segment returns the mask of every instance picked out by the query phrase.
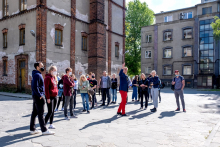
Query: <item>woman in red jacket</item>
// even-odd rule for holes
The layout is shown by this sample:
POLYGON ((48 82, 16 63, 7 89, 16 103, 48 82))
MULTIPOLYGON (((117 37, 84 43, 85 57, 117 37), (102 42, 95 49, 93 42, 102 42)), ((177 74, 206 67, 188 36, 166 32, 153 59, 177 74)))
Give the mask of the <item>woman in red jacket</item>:
POLYGON ((55 66, 51 66, 49 69, 48 75, 47 73, 45 76, 44 82, 45 88, 45 94, 47 101, 48 112, 46 116, 45 117, 45 123, 46 125, 49 119, 50 119, 50 125, 48 129, 55 129, 55 125, 54 127, 53 122, 54 112, 57 102, 58 89, 57 86, 58 82, 56 77, 57 73, 57 67, 55 66))

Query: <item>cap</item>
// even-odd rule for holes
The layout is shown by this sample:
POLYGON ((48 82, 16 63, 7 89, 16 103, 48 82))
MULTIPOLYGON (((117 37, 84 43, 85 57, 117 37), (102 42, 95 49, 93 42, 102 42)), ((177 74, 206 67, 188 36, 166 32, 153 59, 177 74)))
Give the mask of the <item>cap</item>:
POLYGON ((180 72, 177 70, 175 70, 175 73, 180 72))

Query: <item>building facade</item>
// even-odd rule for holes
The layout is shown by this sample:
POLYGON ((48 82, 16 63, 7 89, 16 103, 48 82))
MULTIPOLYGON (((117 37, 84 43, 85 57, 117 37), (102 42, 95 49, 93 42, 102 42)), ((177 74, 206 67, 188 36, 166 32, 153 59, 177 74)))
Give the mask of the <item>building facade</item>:
POLYGON ((60 74, 65 72, 66 67, 71 67, 78 79, 81 74, 85 74, 91 71, 95 73, 97 78, 101 76, 102 71, 106 70, 109 74, 117 72, 123 61, 122 56, 125 50, 125 0, 47 0, 19 0, 15 2, 14 0, 3 0, 0 4, 0 28, 2 31, 2 35, 0 35, 0 89, 12 89, 16 91, 29 91, 31 85, 33 66, 36 61, 42 61, 46 67, 47 70, 50 65, 56 65, 60 74))
POLYGON ((151 26, 142 27, 141 34, 142 38, 141 49, 142 58, 141 56, 141 71, 144 73, 149 74, 151 70, 155 69, 157 72, 161 80, 169 87, 174 76, 174 71, 179 69, 180 74, 184 76, 186 83, 186 87, 213 88, 215 84, 218 88, 219 75, 220 71, 219 64, 219 41, 215 41, 213 37, 213 32, 212 28, 210 24, 214 21, 213 16, 219 16, 219 0, 202 0, 201 3, 196 5, 192 7, 155 14, 156 19, 156 23, 151 26))

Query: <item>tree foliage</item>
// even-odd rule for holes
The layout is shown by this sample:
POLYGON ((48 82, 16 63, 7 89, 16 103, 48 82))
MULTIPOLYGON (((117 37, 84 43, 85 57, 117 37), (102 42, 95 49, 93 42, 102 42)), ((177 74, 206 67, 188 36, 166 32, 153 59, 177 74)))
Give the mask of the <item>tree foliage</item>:
POLYGON ((216 16, 214 17, 215 21, 214 23, 213 21, 211 25, 213 29, 213 34, 215 39, 218 40, 220 39, 220 20, 218 16, 216 16))
POLYGON ((125 59, 126 65, 128 68, 129 69, 128 72, 129 75, 136 75, 140 74, 141 70, 141 27, 146 26, 152 25, 154 22, 154 12, 150 9, 146 3, 147 2, 141 3, 140 0, 134 0, 130 2, 129 2, 127 6, 126 17, 126 50, 125 59))

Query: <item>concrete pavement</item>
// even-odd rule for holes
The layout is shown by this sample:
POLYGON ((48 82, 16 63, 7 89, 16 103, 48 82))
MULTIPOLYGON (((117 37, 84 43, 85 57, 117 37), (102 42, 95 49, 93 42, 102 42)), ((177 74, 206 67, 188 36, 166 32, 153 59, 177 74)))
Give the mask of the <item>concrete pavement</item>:
MULTIPOLYGON (((82 101, 80 97, 77 97, 77 103, 75 112, 79 118, 68 121, 64 120, 63 110, 55 113, 54 125, 58 128, 54 130, 57 133, 53 136, 31 135, 30 136, 29 131, 30 115, 32 110, 32 100, 26 98, 19 98, 2 95, 0 94, 0 146, 16 146, 20 147, 39 146, 50 146, 54 147, 58 146, 63 147, 85 147, 89 146, 100 147, 142 147, 146 146, 151 147, 198 147, 206 146, 215 147, 220 146, 220 142, 218 138, 220 137, 220 114, 220 97, 219 99, 220 92, 213 92, 199 91, 191 89, 186 89, 185 93, 186 113, 181 112, 175 112, 176 106, 174 95, 170 89, 163 89, 161 92, 162 100, 156 113, 151 113, 150 110, 153 106, 150 102, 147 110, 139 110, 140 106, 139 102, 131 102, 131 91, 129 94, 129 101, 126 107, 126 111, 129 117, 121 117, 116 115, 118 104, 108 106, 110 107, 99 107, 90 111, 91 114, 82 113, 82 101)), ((121 99, 118 93, 118 103, 119 103, 121 99)), ((98 95, 98 101, 101 99, 98 95)), ((45 109, 47 113, 47 108, 45 105, 45 109)), ((36 119, 37 125, 39 121, 36 119)))

